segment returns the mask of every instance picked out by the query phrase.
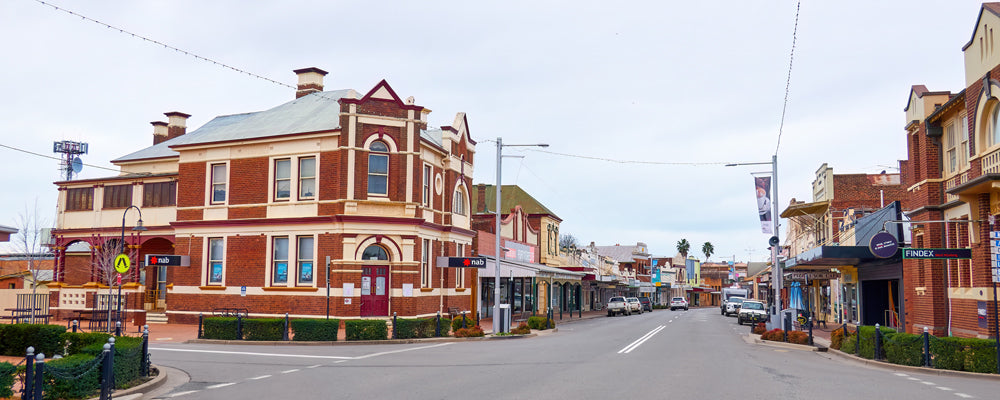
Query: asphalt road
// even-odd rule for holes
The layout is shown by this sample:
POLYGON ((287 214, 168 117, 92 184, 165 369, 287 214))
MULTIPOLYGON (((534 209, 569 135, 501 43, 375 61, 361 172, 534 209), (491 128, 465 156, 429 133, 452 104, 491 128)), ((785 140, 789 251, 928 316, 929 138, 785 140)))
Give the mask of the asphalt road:
POLYGON ((429 399, 484 398, 516 399, 539 398, 620 399, 652 398, 723 399, 996 399, 1000 381, 895 371, 891 369, 871 367, 823 353, 753 344, 745 339, 748 327, 736 325, 734 318, 720 316, 715 308, 680 311, 658 310, 652 313, 586 320, 560 326, 557 333, 531 338, 445 343, 335 346, 161 345, 151 348, 153 363, 183 370, 191 380, 155 398, 204 399, 319 399, 429 399))

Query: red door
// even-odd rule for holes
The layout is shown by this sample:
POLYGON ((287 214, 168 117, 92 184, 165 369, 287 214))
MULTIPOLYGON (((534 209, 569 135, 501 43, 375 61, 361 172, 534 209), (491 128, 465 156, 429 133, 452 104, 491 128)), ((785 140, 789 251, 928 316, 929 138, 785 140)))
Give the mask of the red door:
POLYGON ((384 316, 388 316, 388 266, 368 266, 363 268, 361 291, 361 317, 384 316))

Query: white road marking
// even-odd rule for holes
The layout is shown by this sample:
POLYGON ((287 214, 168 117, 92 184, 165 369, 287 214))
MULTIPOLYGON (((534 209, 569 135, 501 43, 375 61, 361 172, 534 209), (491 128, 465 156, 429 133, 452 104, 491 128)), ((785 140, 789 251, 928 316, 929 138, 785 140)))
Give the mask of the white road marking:
POLYGON ((187 391, 175 393, 170 395, 169 397, 172 398, 181 396, 189 394, 198 392, 197 390, 193 390, 191 391, 187 391))
POLYGON ((956 395, 963 398, 973 398, 973 396, 962 393, 955 393, 955 395, 956 395))
POLYGON ((249 378, 249 380, 256 380, 265 379, 270 377, 273 375, 264 375, 262 376, 255 377, 253 378, 249 378))
POLYGON ((910 377, 906 378, 909 380, 916 381, 920 381, 920 379, 918 378, 910 377))
POLYGON ((894 375, 902 377, 906 377, 909 375, 902 373, 895 373, 894 375))
POLYGON ((346 360, 340 360, 338 361, 333 362, 335 363, 342 363, 348 361, 346 360))
POLYGON ((619 351, 618 350, 618 354, 626 354, 630 352, 642 344, 650 338, 665 328, 665 326, 661 325, 646 334, 619 351))
POLYGON ((921 381, 920 383, 927 385, 937 385, 931 382, 925 381, 921 381))
POLYGON ((208 386, 205 388, 210 389, 220 388, 233 385, 237 384, 235 382, 231 382, 229 383, 224 383, 213 385, 208 386))
POLYGON ((388 354, 392 354, 411 351, 415 350, 419 350, 438 347, 450 345, 452 343, 444 343, 440 344, 432 345, 391 351, 376 353, 371 354, 357 357, 344 357, 350 359, 362 359, 374 357, 388 354))
POLYGON ((947 391, 953 391, 953 389, 947 387, 937 386, 936 388, 940 390, 947 391))
POLYGON ((166 351, 185 352, 201 353, 222 354, 243 355, 266 356, 275 357, 311 358, 328 359, 355 359, 355 357, 333 356, 305 355, 267 353, 246 352, 224 351, 208 350, 186 349, 164 348, 150 348, 150 350, 166 351))
POLYGON ((283 371, 280 373, 285 374, 297 372, 300 370, 298 369, 293 369, 289 370, 283 371))

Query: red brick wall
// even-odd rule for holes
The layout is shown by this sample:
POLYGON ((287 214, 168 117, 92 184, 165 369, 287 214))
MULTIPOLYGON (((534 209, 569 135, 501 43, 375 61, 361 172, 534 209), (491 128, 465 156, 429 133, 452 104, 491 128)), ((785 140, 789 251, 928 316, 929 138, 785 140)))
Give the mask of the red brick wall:
MULTIPOLYGON (((318 198, 325 201, 345 198, 347 193, 346 165, 341 158, 346 156, 346 152, 336 151, 322 152, 319 157, 318 174, 318 198)), ((328 204, 320 204, 321 210, 319 215, 330 215, 342 212, 335 209, 330 209, 328 204)), ((345 117, 340 120, 343 125, 347 118, 345 117)), ((342 138, 346 135, 341 135, 342 138)))
MULTIPOLYGON (((196 162, 194 163, 180 163, 178 167, 177 199, 176 203, 178 207, 193 207, 205 205, 205 191, 206 167, 205 163, 196 162)), ((183 217, 184 210, 178 210, 178 220, 191 220, 183 217)), ((201 219, 200 216, 196 219, 201 219)))
POLYGON ((269 157, 258 157, 246 159, 231 159, 229 167, 231 169, 229 174, 230 180, 228 187, 228 204, 233 205, 268 203, 268 188, 271 183, 269 179, 270 166, 269 157))

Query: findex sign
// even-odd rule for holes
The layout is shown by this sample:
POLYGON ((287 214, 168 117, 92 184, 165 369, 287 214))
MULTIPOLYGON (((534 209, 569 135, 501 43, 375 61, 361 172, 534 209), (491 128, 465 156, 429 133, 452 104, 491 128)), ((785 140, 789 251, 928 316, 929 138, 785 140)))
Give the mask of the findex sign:
POLYGON ((903 259, 972 259, 971 249, 965 248, 948 248, 938 249, 916 248, 903 248, 903 259))

